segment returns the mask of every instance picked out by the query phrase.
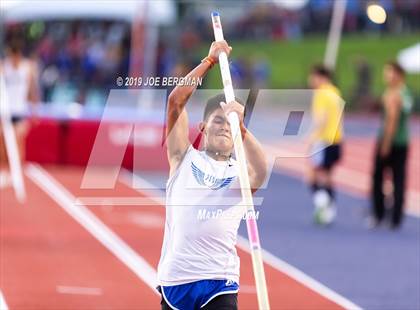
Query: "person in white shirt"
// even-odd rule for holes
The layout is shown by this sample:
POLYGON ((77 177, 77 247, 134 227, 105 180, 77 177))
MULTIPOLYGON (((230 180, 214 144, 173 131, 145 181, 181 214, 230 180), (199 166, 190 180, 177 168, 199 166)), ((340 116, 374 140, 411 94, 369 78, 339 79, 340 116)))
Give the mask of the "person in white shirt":
MULTIPOLYGON (((9 107, 11 114, 11 118, 16 135, 21 161, 25 159, 25 143, 27 134, 34 119, 31 115, 28 119, 30 113, 29 102, 34 104, 39 102, 39 93, 37 79, 38 76, 36 63, 31 59, 24 57, 23 52, 24 41, 23 34, 17 31, 9 34, 6 40, 6 57, 0 61, 0 74, 3 76, 9 100, 9 107)), ((8 163, 6 150, 3 132, 0 123, 0 170, 6 170, 8 163)))
MULTIPOLYGON (((238 100, 224 104, 224 94, 210 98, 206 104, 203 119, 199 126, 203 141, 203 151, 196 150, 191 144, 188 137, 189 133, 188 117, 185 108, 186 103, 195 90, 196 86, 177 86, 171 93, 168 99, 166 141, 170 172, 166 193, 166 216, 164 240, 158 270, 159 290, 162 294, 161 309, 237 309, 237 293, 239 289, 239 260, 235 246, 240 221, 245 211, 244 206, 238 205, 241 200, 237 162, 232 156, 234 146, 227 115, 231 112, 236 112, 240 117, 240 125, 247 161, 251 189, 254 193, 264 182, 267 174, 267 163, 262 148, 256 139, 244 126, 244 107, 238 100)), ((225 41, 212 43, 208 56, 194 69, 185 78, 203 78, 218 60, 218 55, 223 50, 228 56, 232 48, 225 41)))

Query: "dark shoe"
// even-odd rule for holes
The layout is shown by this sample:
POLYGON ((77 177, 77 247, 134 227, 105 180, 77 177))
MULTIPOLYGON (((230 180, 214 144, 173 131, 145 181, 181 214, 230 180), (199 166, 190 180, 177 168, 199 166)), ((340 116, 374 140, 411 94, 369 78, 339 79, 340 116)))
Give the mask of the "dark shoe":
POLYGON ((390 224, 389 222, 389 226, 388 224, 390 230, 396 231, 400 229, 401 227, 401 223, 397 223, 391 222, 390 224))

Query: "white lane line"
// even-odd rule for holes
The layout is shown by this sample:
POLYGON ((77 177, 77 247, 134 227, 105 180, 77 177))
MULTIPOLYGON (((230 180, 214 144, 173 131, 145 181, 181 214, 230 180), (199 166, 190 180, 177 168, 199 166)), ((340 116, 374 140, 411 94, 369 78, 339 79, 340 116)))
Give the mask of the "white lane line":
POLYGON ((89 209, 82 205, 75 205, 76 198, 41 167, 39 165, 29 164, 26 169, 26 174, 35 184, 49 195, 61 207, 103 245, 112 253, 144 282, 150 287, 155 294, 160 295, 155 288, 157 284, 157 277, 155 269, 142 257, 140 256, 92 213, 89 209))
MULTIPOLYGON (((264 262, 279 271, 287 275, 296 281, 300 283, 324 297, 338 304, 346 309, 357 310, 361 310, 362 308, 336 292, 311 277, 300 270, 277 257, 266 250, 262 249, 262 253, 264 262)), ((249 242, 247 239, 239 235, 238 234, 237 242, 237 246, 248 253, 250 253, 249 242)))
POLYGON ((9 309, 7 305, 4 297, 0 289, 0 310, 7 310, 9 309))
POLYGON ((58 285, 57 287, 56 285, 56 290, 58 293, 65 294, 83 295, 87 295, 98 296, 102 295, 102 289, 100 288, 84 287, 72 286, 68 286, 58 285))
MULTIPOLYGON (((262 248, 263 261, 277 270, 285 274, 324 297, 347 309, 356 310, 361 310, 362 308, 349 300, 311 277, 300 270, 267 251, 262 248)), ((131 179, 135 178, 137 182, 150 186, 152 185, 139 176, 133 174, 126 170, 125 170, 119 180, 133 189, 131 179)), ((249 241, 245 238, 239 235, 237 236, 237 246, 241 249, 250 254, 249 241)), ((245 287, 245 293, 250 293, 250 287, 249 286, 245 287)), ((143 190, 133 188, 141 193, 146 194, 143 190)), ((160 206, 164 206, 162 198, 160 206)), ((159 199, 154 200, 158 203, 159 199)), ((242 285, 241 290, 242 292, 242 285)))

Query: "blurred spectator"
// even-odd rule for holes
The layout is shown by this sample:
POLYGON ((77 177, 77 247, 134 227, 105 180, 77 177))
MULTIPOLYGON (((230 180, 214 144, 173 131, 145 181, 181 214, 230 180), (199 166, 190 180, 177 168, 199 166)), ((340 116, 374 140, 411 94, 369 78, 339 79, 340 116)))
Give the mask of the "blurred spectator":
POLYGON ((312 68, 308 79, 310 87, 314 90, 312 102, 312 108, 313 126, 310 141, 312 151, 311 164, 309 176, 310 186, 313 194, 314 210, 314 219, 317 224, 332 224, 336 214, 335 198, 335 191, 332 179, 333 169, 341 158, 343 134, 342 112, 344 108, 340 98, 341 95, 339 90, 332 82, 332 73, 325 67, 321 65, 317 65, 312 68))
POLYGON ((270 77, 270 66, 267 60, 262 56, 256 56, 258 57, 254 57, 252 69, 253 79, 254 88, 260 89, 262 88, 266 88, 270 77))
POLYGON ((374 171, 372 177, 372 219, 368 225, 372 228, 377 227, 384 220, 388 220, 385 213, 386 207, 385 196, 383 190, 384 173, 389 168, 392 172, 393 196, 391 208, 392 213, 389 219, 389 225, 391 229, 398 229, 402 223, 403 219, 403 207, 405 194, 406 174, 406 168, 409 140, 409 117, 413 104, 413 100, 405 83, 405 74, 403 69, 395 62, 390 62, 384 66, 384 78, 387 88, 384 94, 382 125, 378 136, 378 140, 375 157, 374 171))
POLYGON ((313 28, 308 31, 320 32, 324 32, 329 29, 330 22, 332 13, 333 1, 327 0, 311 0, 309 3, 309 8, 311 20, 309 24, 313 28))
MULTIPOLYGON (((77 21, 38 21, 26 24, 27 34, 26 43, 39 61, 42 100, 49 101, 61 98, 71 98, 83 104, 97 104, 98 98, 106 96, 110 88, 115 87, 115 77, 128 75, 130 62, 131 31, 129 23, 117 21, 75 20, 77 21)), ((273 40, 290 40, 299 39, 306 34, 328 32, 334 2, 330 0, 309 0, 308 4, 300 10, 294 11, 285 9, 272 2, 259 2, 251 1, 235 2, 235 11, 227 10, 229 18, 224 21, 226 36, 232 39, 273 40)), ((180 21, 176 26, 164 27, 160 29, 155 72, 160 76, 169 75, 178 61, 184 63, 191 68, 201 60, 196 58, 197 51, 203 41, 213 40, 213 35, 208 17, 203 15, 203 4, 188 2, 181 5, 180 21), (185 47, 180 52, 180 46, 185 47)), ((368 2, 364 0, 348 0, 344 28, 344 32, 376 31, 397 32, 418 31, 420 27, 420 0, 377 0, 386 9, 388 18, 384 25, 376 26, 366 18, 366 6, 368 2)), ((245 58, 232 65, 237 72, 240 85, 253 84, 245 80, 253 80, 256 76, 258 85, 267 73, 262 63, 256 64, 244 64, 253 60, 245 58)), ((360 76, 368 77, 360 66, 360 76)), ((358 89, 359 96, 365 90, 358 89)), ((205 4, 211 6, 211 0, 205 4)), ((223 5, 218 0, 217 5, 223 5)))
MULTIPOLYGON (((8 109, 11 115, 11 120, 14 129, 19 150, 19 160, 23 161, 25 158, 26 137, 34 118, 31 113, 32 109, 28 103, 35 104, 39 103, 38 78, 38 71, 37 64, 31 59, 24 56, 25 42, 23 34, 20 28, 13 28, 6 38, 6 57, 0 61, 0 72, 2 79, 4 78, 4 84, 9 99, 8 103, 9 105, 8 109)), ((8 164, 8 159, 6 155, 5 137, 3 133, 3 129, 0 125, 0 173, 8 164)))
POLYGON ((230 69, 232 77, 233 82, 235 86, 235 88, 243 89, 247 89, 251 88, 252 84, 252 70, 250 61, 246 58, 240 57, 232 60, 230 64, 230 69))
MULTIPOLYGON (((128 71, 130 41, 126 39, 129 35, 129 25, 119 22, 88 21, 58 22, 45 22, 40 38, 34 45, 33 50, 39 61, 40 69, 40 82, 42 101, 59 103, 77 101, 83 104, 97 105, 101 100, 104 105, 108 92, 114 85, 116 76, 126 76, 128 71)), ((22 26, 30 30, 31 24, 22 26)), ((26 38, 25 43, 30 40, 26 38)))
POLYGON ((356 83, 353 90, 353 95, 352 102, 355 106, 365 110, 371 110, 374 108, 375 100, 372 93, 372 69, 366 59, 360 56, 355 60, 354 65, 356 73, 356 83))

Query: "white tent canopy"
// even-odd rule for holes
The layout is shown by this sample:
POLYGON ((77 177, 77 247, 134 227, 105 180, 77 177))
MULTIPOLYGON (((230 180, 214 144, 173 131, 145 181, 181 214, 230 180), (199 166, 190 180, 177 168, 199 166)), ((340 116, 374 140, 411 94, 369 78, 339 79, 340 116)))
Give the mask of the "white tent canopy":
POLYGON ((280 7, 289 10, 299 10, 305 7, 309 1, 310 0, 273 0, 274 3, 280 7))
POLYGON ((398 62, 403 68, 407 73, 417 74, 420 73, 420 43, 417 43, 417 44, 402 50, 398 53, 398 62))
POLYGON ((173 23, 176 17, 176 9, 173 1, 169 0, 140 1, 132 0, 120 0, 116 1, 98 0, 52 0, 23 0, 19 1, 15 0, 1 0, 1 17, 6 21, 14 22, 40 20, 92 18, 97 19, 125 20, 130 22, 137 16, 147 18, 150 23, 157 25, 165 25, 173 23))

